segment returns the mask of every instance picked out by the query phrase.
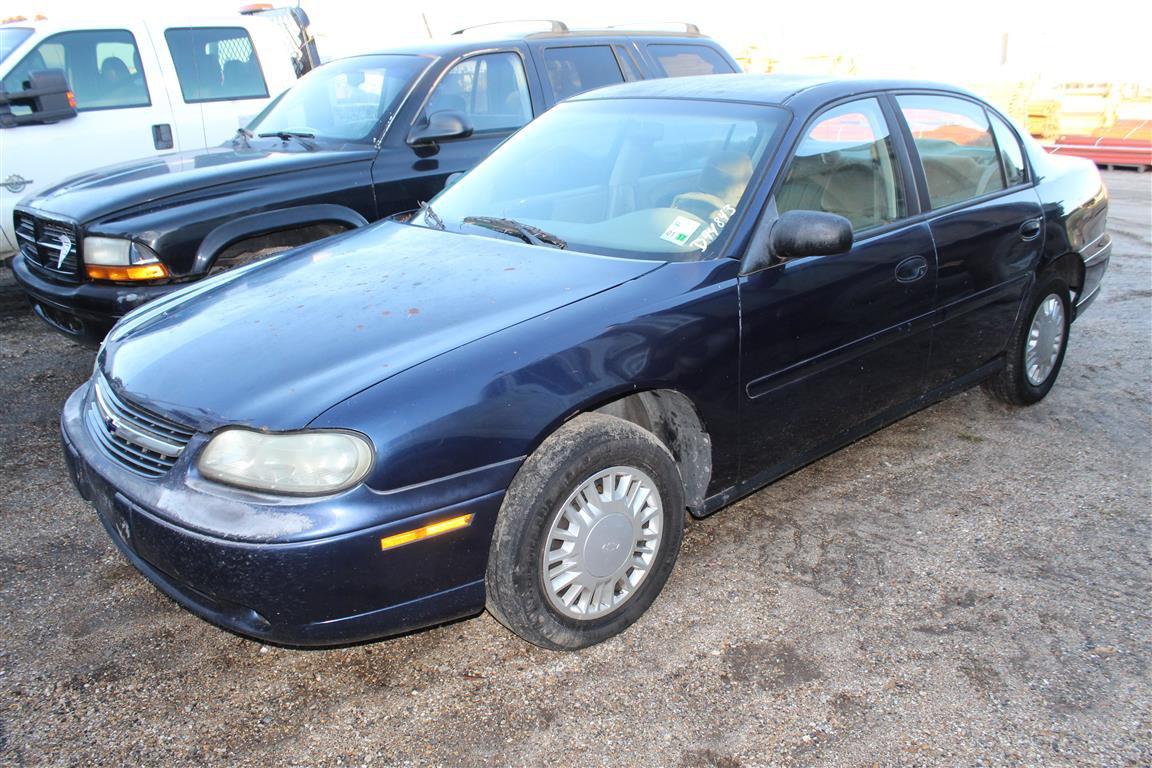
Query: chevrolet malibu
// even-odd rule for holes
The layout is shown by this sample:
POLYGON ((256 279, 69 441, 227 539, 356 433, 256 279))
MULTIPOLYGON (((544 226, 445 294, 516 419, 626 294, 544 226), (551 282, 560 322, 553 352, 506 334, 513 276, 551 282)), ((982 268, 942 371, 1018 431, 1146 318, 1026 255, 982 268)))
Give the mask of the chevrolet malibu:
POLYGON ((920 82, 839 81, 732 75, 632 83, 585 94, 555 107, 405 221, 387 221, 224 274, 153 303, 119 322, 101 349, 92 378, 69 398, 62 416, 63 442, 74 481, 124 555, 163 592, 195 614, 237 633, 290 645, 329 645, 377 638, 488 611, 520 637, 548 649, 578 649, 619 634, 653 603, 674 567, 687 515, 703 517, 774 480, 909 413, 980 382, 991 396, 1018 406, 1042 400, 1058 377, 1073 321, 1097 295, 1110 253, 1106 193, 1091 163, 1046 155, 993 108, 960 89, 920 82))

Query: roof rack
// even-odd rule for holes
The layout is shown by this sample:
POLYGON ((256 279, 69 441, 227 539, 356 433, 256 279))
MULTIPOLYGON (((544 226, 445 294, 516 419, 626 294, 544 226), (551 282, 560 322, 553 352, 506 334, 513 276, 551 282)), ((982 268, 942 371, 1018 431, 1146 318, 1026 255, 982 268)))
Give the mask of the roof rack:
POLYGON ((657 21, 653 22, 640 22, 625 24, 616 24, 607 26, 608 29, 624 29, 638 31, 658 31, 651 28, 653 27, 683 27, 685 32, 689 34, 702 34, 699 28, 695 23, 676 21, 657 21))
POLYGON ((547 19, 527 19, 523 20, 514 20, 491 22, 467 27, 459 29, 451 33, 453 35, 462 35, 468 32, 482 28, 495 26, 510 25, 532 24, 537 23, 550 25, 549 31, 553 33, 565 33, 569 32, 569 27, 562 21, 547 19))

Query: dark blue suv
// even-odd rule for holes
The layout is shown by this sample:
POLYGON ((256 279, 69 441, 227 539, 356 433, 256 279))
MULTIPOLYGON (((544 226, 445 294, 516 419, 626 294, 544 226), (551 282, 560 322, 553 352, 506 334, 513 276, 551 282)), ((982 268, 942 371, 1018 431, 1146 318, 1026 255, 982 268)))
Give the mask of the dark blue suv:
POLYGON ((990 107, 963 91, 928 83, 806 80, 747 75, 658 80, 603 89, 570 99, 530 124, 404 224, 387 221, 249 265, 142 308, 119 324, 102 347, 92 379, 70 396, 61 419, 66 453, 76 483, 125 555, 163 591, 200 616, 244 634, 295 645, 339 643, 387 635, 488 610, 520 636, 548 648, 573 649, 603 640, 631 625, 656 598, 676 561, 686 512, 700 517, 894 420, 978 382, 1003 401, 1023 405, 1044 398, 1059 374, 1072 322, 1096 296, 1110 255, 1106 193, 1091 162, 1048 156, 990 107))
POLYGON ((589 89, 622 82, 679 75, 738 72, 738 65, 727 52, 692 26, 678 33, 617 30, 571 31, 560 22, 550 22, 548 31, 501 38, 462 31, 447 40, 339 60, 312 71, 275 101, 228 144, 204 150, 163 155, 94 171, 65 181, 17 205, 14 224, 20 247, 11 268, 38 316, 64 334, 93 345, 129 310, 209 275, 412 208, 438 194, 449 175, 468 170, 516 130, 564 98, 589 89))

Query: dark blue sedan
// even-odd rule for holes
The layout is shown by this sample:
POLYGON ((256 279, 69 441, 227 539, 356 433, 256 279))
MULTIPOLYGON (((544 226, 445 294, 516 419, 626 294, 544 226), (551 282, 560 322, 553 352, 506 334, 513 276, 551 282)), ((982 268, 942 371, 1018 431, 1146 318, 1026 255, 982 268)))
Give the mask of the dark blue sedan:
POLYGON ((521 638, 548 648, 575 649, 609 638, 632 624, 658 596, 677 558, 686 512, 699 518, 878 428, 979 382, 996 398, 1022 406, 1043 399, 1059 374, 1072 322, 1097 295, 1110 253, 1106 193, 1092 164, 1048 156, 989 105, 952 87, 914 82, 833 81, 733 75, 635 83, 585 94, 553 108, 403 223, 392 220, 298 249, 191 287, 128 315, 107 338, 91 379, 69 398, 62 417, 65 451, 75 481, 125 556, 164 592, 196 614, 239 633, 291 645, 327 645, 377 638, 488 610, 521 638))

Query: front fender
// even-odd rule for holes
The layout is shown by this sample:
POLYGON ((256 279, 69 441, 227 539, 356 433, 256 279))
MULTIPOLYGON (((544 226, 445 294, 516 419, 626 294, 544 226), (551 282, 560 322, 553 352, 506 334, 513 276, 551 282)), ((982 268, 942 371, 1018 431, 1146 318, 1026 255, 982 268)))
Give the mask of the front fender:
POLYGON ((332 204, 312 204, 259 212, 225 222, 209 232, 204 238, 197 249, 192 268, 194 275, 207 272, 219 252, 236 242, 278 231, 326 223, 338 223, 354 229, 364 226, 369 222, 360 213, 344 206, 332 204))
POLYGON ((525 457, 573 413, 594 409, 620 395, 651 389, 673 389, 690 399, 713 441, 713 485, 732 482, 736 476, 739 328, 736 288, 737 262, 727 260, 669 264, 642 277, 477 340, 387 378, 321 414, 310 427, 350 427, 373 437, 378 461, 367 482, 379 492, 416 485, 525 457))

